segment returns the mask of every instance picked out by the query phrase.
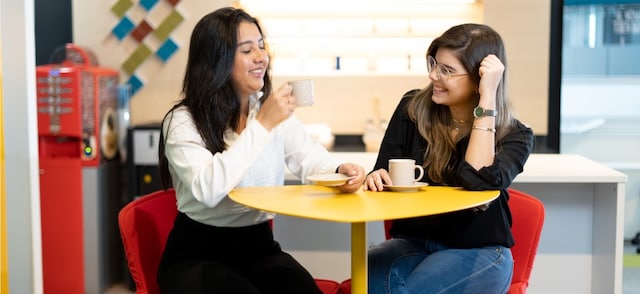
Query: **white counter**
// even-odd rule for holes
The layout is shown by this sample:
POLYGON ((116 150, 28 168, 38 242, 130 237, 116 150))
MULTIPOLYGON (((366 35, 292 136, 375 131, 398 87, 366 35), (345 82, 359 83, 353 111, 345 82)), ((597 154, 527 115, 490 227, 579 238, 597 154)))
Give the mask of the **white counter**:
MULTIPOLYGON (((336 158, 342 160, 346 162, 358 164, 364 168, 367 174, 373 167, 377 158, 377 152, 332 152, 331 154, 336 158)), ((299 179, 292 174, 285 167, 285 181, 295 181, 299 179)))
POLYGON ((523 173, 517 176, 514 182, 519 183, 538 183, 542 182, 549 183, 593 183, 626 182, 627 176, 619 172, 580 155, 564 154, 532 154, 526 164, 523 173))
MULTIPOLYGON (((542 200, 546 209, 546 218, 532 274, 528 293, 622 293, 622 263, 625 184, 627 180, 626 175, 580 155, 532 154, 526 164, 523 172, 516 178, 512 187, 526 192, 542 200)), ((333 279, 339 281, 349 277, 349 228, 347 224, 321 222, 278 216, 275 227, 276 238, 282 243, 284 249, 296 256, 316 277, 333 279)), ((369 172, 375 163, 377 153, 357 152, 334 152, 334 156, 363 166, 369 172)), ((380 223, 372 223, 368 225, 369 243, 381 242, 384 237, 380 223)), ((297 180, 290 173, 285 177, 289 181, 297 180)))
MULTIPOLYGON (((516 178, 514 182, 519 183, 537 183, 541 182, 550 183, 564 183, 571 182, 580 183, 597 182, 601 183, 606 182, 626 182, 627 178, 626 175, 580 155, 564 154, 532 154, 525 165, 524 171, 516 178)), ((331 154, 336 158, 349 162, 358 164, 364 167, 365 172, 369 172, 373 167, 377 158, 377 152, 332 152, 331 154)), ((296 180, 298 179, 286 170, 285 180, 296 180)))
POLYGON ((622 267, 625 187, 627 179, 626 175, 587 158, 577 155, 545 155, 537 154, 532 156, 525 166, 525 171, 516 178, 512 187, 529 193, 543 201, 546 209, 546 218, 530 282, 529 293, 622 293, 622 267))

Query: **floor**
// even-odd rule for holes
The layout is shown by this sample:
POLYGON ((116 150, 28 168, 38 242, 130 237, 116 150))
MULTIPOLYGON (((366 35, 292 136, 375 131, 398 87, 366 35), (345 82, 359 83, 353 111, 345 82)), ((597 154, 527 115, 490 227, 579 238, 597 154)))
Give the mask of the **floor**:
MULTIPOLYGON (((623 294, 635 294, 640 293, 640 268, 623 268, 623 294)), ((135 294, 135 293, 127 289, 127 287, 123 285, 115 285, 106 291, 104 294, 135 294)), ((636 254, 636 247, 628 242, 625 242, 624 250, 625 254, 636 254)))
MULTIPOLYGON (((633 294, 640 293, 640 268, 623 268, 623 294, 633 294)), ((629 242, 625 242, 624 251, 625 254, 637 254, 636 249, 637 247, 633 245, 629 242)))
POLYGON ((122 285, 116 285, 106 290, 104 294, 135 294, 135 292, 129 290, 126 286, 122 285))

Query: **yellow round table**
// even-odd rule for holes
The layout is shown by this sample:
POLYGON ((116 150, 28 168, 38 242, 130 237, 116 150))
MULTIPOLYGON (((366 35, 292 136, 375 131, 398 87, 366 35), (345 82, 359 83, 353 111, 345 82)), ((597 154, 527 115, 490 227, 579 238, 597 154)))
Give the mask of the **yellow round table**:
POLYGON ((476 207, 490 202, 499 196, 499 190, 481 191, 470 191, 455 187, 430 186, 422 187, 417 191, 407 192, 374 192, 360 190, 354 193, 341 193, 337 188, 313 185, 287 185, 283 186, 250 187, 236 188, 229 193, 229 197, 236 202, 261 210, 292 216, 319 220, 351 223, 351 258, 352 294, 367 294, 367 267, 366 222, 437 214, 476 207))

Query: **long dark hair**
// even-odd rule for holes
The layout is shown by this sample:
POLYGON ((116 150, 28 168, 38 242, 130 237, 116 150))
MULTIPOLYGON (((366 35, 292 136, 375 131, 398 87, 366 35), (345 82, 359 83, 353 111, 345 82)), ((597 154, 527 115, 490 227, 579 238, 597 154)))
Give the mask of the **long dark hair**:
MULTIPOLYGON (((191 36, 187 64, 183 81, 182 94, 182 99, 169 110, 163 120, 163 130, 165 123, 170 125, 172 111, 181 106, 187 107, 200 134, 208 150, 213 153, 221 152, 227 148, 223 137, 225 130, 238 127, 240 116, 240 102, 232 85, 231 78, 237 45, 238 28, 241 22, 249 22, 255 24, 261 34, 263 33, 259 21, 241 9, 226 7, 217 10, 204 16, 195 26, 191 36)), ((161 132, 159 148, 159 164, 161 180, 165 189, 172 187, 172 183, 165 154, 165 141, 163 132, 161 132)), ((271 93, 271 82, 268 69, 264 76, 263 99, 271 93)))
MULTIPOLYGON (((513 124, 514 119, 510 107, 507 91, 507 58, 503 40, 497 32, 488 26, 480 24, 462 24, 450 28, 440 36, 433 40, 426 53, 427 56, 436 56, 438 49, 443 48, 452 50, 469 74, 477 89, 480 81, 479 71, 480 63, 488 54, 495 54, 505 66, 502 79, 497 89, 496 98, 496 106, 498 114, 496 118, 496 142, 505 136, 513 124)), ((427 87, 417 92, 408 105, 408 113, 410 117, 416 124, 420 133, 428 143, 428 148, 424 156, 425 170, 431 179, 438 182, 443 182, 443 173, 451 168, 448 164, 455 151, 456 143, 450 134, 450 125, 452 118, 448 106, 436 104, 432 101, 433 85, 431 82, 427 87)), ((475 99, 479 99, 478 95, 475 99)))

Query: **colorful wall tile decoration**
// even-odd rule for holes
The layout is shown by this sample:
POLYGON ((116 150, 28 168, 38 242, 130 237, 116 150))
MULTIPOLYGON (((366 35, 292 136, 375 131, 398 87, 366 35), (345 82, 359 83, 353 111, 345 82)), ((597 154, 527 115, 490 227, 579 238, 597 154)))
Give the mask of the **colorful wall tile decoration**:
POLYGON ((172 57, 179 48, 179 44, 170 35, 184 20, 184 16, 176 8, 181 0, 141 0, 137 1, 125 0, 118 0, 111 7, 111 12, 121 20, 112 28, 111 34, 121 41, 128 37, 136 41, 137 47, 120 66, 122 71, 129 76, 127 83, 131 88, 131 95, 135 95, 145 84, 145 78, 138 75, 138 70, 151 58, 156 58, 165 64, 172 57))

